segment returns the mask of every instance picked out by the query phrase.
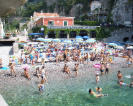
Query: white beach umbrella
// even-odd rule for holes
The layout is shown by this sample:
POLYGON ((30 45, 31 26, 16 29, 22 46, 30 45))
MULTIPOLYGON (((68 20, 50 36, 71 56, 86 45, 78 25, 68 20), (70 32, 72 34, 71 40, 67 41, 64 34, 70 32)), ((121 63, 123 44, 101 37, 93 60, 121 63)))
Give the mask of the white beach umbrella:
POLYGON ((117 46, 114 48, 122 50, 125 48, 122 46, 117 46))
POLYGON ((125 49, 133 49, 133 46, 130 46, 125 49))

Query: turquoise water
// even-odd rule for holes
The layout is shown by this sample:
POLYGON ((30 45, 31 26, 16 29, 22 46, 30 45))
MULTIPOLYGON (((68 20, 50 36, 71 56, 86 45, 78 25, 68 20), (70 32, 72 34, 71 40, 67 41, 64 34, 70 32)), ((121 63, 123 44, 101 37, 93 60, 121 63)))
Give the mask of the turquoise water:
MULTIPOLYGON (((35 83, 32 83, 31 86, 21 85, 14 87, 16 88, 7 87, 8 90, 4 91, 2 91, 2 94, 9 105, 10 106, 128 106, 133 105, 133 88, 125 87, 120 87, 117 85, 117 81, 116 76, 117 71, 113 73, 109 73, 109 75, 100 77, 101 80, 99 84, 97 85, 96 85, 94 76, 93 78, 88 79, 80 78, 82 79, 71 78, 65 81, 65 83, 61 83, 57 85, 49 86, 49 84, 47 84, 44 92, 42 95, 40 95, 36 86, 35 87, 35 83), (103 92, 104 94, 108 94, 109 95, 104 97, 98 98, 94 98, 90 97, 88 93, 88 89, 91 88, 94 90, 96 89, 93 89, 97 86, 99 86, 103 88, 103 92), (70 83, 71 80, 71 84, 67 84, 70 83)), ((128 75, 131 74, 133 70, 131 69, 123 69, 121 70, 124 75, 128 75)), ((126 83, 130 83, 130 79, 128 79, 124 77, 123 79, 126 83)))

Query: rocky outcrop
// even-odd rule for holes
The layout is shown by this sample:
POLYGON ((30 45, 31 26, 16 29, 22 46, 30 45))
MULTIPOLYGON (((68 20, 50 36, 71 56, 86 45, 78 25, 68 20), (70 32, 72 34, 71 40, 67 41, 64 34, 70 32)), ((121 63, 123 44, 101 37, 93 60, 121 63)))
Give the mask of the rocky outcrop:
POLYGON ((127 28, 123 29, 117 30, 113 32, 112 32, 110 37, 104 39, 105 42, 118 41, 119 41, 123 42, 126 37, 128 40, 129 41, 133 41, 133 29, 127 29, 129 28, 125 29, 127 28))
POLYGON ((117 0, 116 4, 114 6, 112 11, 112 15, 113 21, 117 24, 123 24, 121 25, 130 24, 132 22, 133 18, 132 14, 133 12, 132 13, 133 9, 132 11, 132 6, 129 5, 128 0, 117 0))
POLYGON ((10 13, 15 12, 15 9, 20 6, 24 4, 27 0, 0 0, 0 16, 4 16, 9 14, 10 13))

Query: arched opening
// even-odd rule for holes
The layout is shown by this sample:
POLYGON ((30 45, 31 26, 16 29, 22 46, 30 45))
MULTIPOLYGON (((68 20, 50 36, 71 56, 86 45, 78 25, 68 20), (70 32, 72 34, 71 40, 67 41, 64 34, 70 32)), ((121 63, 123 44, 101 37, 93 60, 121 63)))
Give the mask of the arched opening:
POLYGON ((75 31, 71 31, 70 34, 70 38, 75 38, 77 34, 77 32, 75 31))
POLYGON ((60 31, 59 36, 61 38, 67 38, 67 32, 65 31, 60 31))
POLYGON ((83 37, 83 36, 87 36, 88 34, 89 33, 85 30, 81 30, 79 34, 79 35, 83 37))
POLYGON ((56 33, 53 31, 49 31, 48 34, 48 38, 55 38, 56 37, 56 33))
POLYGON ((90 31, 90 37, 92 38, 96 38, 96 31, 90 31))
POLYGON ((127 37, 123 38, 123 42, 127 42, 129 39, 130 38, 127 37))

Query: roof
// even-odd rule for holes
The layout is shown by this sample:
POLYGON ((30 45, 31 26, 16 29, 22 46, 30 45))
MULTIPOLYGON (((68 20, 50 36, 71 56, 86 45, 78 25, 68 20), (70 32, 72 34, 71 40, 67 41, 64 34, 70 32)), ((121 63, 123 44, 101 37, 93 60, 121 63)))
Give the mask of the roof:
POLYGON ((59 14, 57 13, 41 13, 35 12, 34 15, 37 16, 38 16, 51 17, 59 17, 59 14))

